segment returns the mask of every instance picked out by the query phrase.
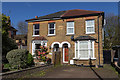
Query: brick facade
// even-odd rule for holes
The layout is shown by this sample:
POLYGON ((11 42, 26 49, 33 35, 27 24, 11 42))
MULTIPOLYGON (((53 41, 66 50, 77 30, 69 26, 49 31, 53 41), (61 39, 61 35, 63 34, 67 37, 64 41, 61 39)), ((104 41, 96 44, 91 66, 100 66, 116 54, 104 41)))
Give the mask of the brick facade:
MULTIPOLYGON (((33 34, 32 36, 33 32, 33 24, 34 24, 38 23, 40 26, 39 32, 40 36, 44 36, 48 41, 47 43, 48 51, 51 52, 52 50, 53 49, 49 49, 53 42, 57 42, 61 43, 65 41, 69 42, 71 46, 69 49, 69 60, 73 58, 75 55, 75 42, 73 41, 71 41, 71 36, 73 35, 66 35, 66 30, 67 32, 66 23, 68 21, 74 21, 74 32, 75 32, 74 36, 75 38, 79 36, 91 36, 95 38, 96 40, 97 38, 96 42, 97 40, 98 42, 98 35, 100 39, 100 62, 102 66, 103 64, 103 53, 102 48, 103 50, 102 45, 102 18, 104 17, 100 16, 99 19, 99 36, 98 33, 98 24, 97 22, 98 16, 92 16, 88 17, 83 17, 68 19, 53 20, 49 21, 33 22, 28 22, 28 33, 27 44, 27 48, 31 54, 32 52, 32 44, 33 34), (94 19, 95 21, 95 33, 93 34, 86 34, 85 21, 85 20, 89 20, 87 19, 94 19), (55 22, 56 26, 55 25, 55 29, 56 27, 55 32, 56 30, 55 34, 56 32, 55 36, 48 36, 48 23, 50 23, 51 22, 55 22)), ((97 65, 99 64, 98 53, 98 43, 95 42, 94 44, 95 56, 96 59, 91 61, 94 65, 98 64, 97 65)), ((89 60, 74 60, 74 63, 77 64, 83 64, 87 65, 89 64, 89 60)), ((61 55, 61 62, 63 63, 62 59, 63 55, 62 50, 62 46, 60 49, 62 57, 61 55)))

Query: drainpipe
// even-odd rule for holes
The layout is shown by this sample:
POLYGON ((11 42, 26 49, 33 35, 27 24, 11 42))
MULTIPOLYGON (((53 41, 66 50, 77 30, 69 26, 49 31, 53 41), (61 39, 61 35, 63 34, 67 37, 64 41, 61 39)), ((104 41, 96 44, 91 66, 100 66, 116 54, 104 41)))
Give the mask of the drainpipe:
POLYGON ((99 67, 100 65, 100 45, 99 40, 100 42, 99 37, 99 19, 100 15, 99 15, 97 20, 98 26, 98 53, 99 63, 99 67))

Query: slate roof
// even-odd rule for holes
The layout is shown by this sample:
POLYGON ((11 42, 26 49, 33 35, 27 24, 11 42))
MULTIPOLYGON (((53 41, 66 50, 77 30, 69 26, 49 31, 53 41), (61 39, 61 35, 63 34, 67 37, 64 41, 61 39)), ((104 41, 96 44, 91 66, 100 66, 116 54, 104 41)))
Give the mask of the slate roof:
POLYGON ((38 21, 51 20, 56 20, 57 18, 60 19, 64 18, 77 17, 88 15, 98 14, 105 13, 101 11, 97 11, 85 10, 78 9, 75 9, 71 10, 61 11, 47 15, 38 17, 39 18, 35 18, 26 20, 27 21, 36 21, 34 20, 38 21))
POLYGON ((10 26, 9 25, 8 30, 13 31, 19 31, 14 28, 15 27, 10 26))
POLYGON ((74 40, 74 41, 81 40, 97 40, 93 37, 89 36, 78 36, 80 37, 76 37, 74 40))

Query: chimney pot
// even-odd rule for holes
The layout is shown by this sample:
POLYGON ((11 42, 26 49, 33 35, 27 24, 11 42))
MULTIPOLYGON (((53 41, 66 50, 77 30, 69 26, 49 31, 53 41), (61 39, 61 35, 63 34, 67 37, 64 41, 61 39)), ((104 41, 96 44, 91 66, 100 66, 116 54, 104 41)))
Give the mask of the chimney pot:
POLYGON ((35 18, 38 18, 38 16, 35 16, 35 18))

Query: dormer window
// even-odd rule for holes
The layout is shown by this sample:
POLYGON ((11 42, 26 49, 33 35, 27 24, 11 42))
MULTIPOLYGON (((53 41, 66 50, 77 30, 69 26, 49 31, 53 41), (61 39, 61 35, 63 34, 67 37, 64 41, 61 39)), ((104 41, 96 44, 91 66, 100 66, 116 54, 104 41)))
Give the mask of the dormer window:
POLYGON ((39 24, 34 24, 33 27, 33 36, 39 36, 39 24))

